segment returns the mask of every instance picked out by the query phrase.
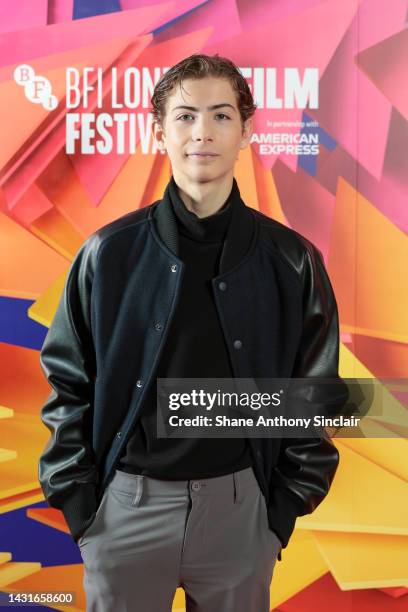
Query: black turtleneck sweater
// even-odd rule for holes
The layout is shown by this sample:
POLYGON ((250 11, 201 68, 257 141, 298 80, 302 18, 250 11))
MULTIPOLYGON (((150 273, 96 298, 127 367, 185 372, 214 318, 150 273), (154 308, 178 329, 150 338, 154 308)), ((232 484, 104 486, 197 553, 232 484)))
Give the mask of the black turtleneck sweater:
POLYGON ((250 450, 245 438, 157 438, 156 405, 156 378, 229 378, 233 377, 228 353, 214 301, 211 279, 219 274, 219 262, 234 203, 231 193, 225 203, 215 214, 202 218, 187 209, 180 196, 173 176, 170 182, 170 197, 177 224, 179 247, 179 258, 186 264, 182 284, 180 298, 153 382, 146 394, 139 418, 117 466, 120 470, 168 480, 215 477, 240 470, 252 465, 250 450))

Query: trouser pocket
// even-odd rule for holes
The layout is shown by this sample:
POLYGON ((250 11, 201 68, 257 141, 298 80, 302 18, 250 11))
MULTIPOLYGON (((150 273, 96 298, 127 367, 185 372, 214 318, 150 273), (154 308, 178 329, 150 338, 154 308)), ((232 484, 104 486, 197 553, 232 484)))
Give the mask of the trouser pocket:
POLYGON ((97 508, 91 523, 87 526, 85 530, 79 538, 77 542, 78 546, 82 545, 86 538, 90 536, 92 531, 98 523, 103 512, 105 503, 108 493, 108 487, 106 487, 104 491, 103 496, 97 508))

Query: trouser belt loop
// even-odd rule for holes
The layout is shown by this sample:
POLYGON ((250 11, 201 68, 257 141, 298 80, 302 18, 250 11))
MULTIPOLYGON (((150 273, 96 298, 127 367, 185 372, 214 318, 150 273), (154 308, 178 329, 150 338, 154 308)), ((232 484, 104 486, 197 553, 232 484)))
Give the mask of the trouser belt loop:
POLYGON ((233 474, 234 488, 234 503, 241 503, 243 498, 243 490, 240 481, 239 472, 234 472, 233 474))
POLYGON ((142 497, 144 480, 144 476, 140 474, 139 473, 137 480, 137 490, 132 502, 132 505, 137 506, 139 505, 142 497))

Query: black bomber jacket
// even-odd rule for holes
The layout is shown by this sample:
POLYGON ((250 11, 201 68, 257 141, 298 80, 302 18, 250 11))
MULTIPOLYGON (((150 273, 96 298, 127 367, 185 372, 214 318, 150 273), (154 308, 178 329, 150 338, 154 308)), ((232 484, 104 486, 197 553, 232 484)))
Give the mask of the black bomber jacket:
MULTIPOLYGON (((41 420, 52 433, 38 463, 39 482, 49 505, 62 510, 72 536, 76 543, 94 519, 104 492, 139 414, 145 393, 152 381, 178 301, 185 265, 177 255, 177 224, 169 202, 169 184, 161 200, 131 212, 98 229, 85 240, 71 264, 60 301, 40 354, 40 363, 52 389, 41 411, 41 420)), ((348 399, 348 390, 338 373, 339 343, 338 311, 332 287, 319 250, 301 234, 245 204, 234 177, 233 192, 235 205, 222 253, 219 275, 211 280, 214 298, 235 378, 256 378, 327 377, 338 381, 334 398, 332 390, 327 402, 340 408, 348 399)), ((339 464, 339 452, 327 435, 314 438, 249 438, 254 472, 266 501, 269 525, 286 548, 298 517, 312 512, 327 495, 339 464)))

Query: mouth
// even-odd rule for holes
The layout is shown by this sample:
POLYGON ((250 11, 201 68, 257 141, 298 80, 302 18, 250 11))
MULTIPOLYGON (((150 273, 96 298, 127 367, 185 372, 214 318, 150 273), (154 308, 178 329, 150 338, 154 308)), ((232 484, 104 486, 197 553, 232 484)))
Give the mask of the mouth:
POLYGON ((218 155, 219 154, 211 153, 192 153, 190 154, 186 154, 188 158, 189 157, 206 158, 217 157, 218 155))

